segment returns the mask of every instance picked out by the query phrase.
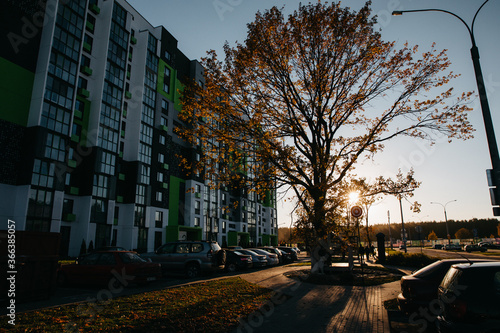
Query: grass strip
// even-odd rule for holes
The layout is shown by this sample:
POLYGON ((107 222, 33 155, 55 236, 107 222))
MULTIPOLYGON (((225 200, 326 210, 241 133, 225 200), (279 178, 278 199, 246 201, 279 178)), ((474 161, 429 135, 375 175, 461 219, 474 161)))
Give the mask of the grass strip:
POLYGON ((156 332, 228 332, 235 329, 239 322, 239 317, 245 317, 259 309, 274 293, 270 290, 250 283, 238 277, 214 280, 208 282, 161 290, 111 299, 104 302, 74 304, 56 307, 16 315, 16 323, 14 327, 4 322, 0 323, 0 333, 5 329, 16 332, 156 332))

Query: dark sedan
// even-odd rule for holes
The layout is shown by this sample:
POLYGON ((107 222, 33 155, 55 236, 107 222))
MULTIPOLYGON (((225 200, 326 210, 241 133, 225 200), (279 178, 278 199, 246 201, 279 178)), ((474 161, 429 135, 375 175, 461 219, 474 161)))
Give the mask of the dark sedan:
POLYGON ((251 268, 253 264, 251 255, 241 253, 240 250, 232 250, 226 249, 226 257, 225 270, 232 272, 239 270, 251 268))
POLYGON ((139 284, 145 284, 151 281, 154 281, 161 277, 161 268, 160 264, 148 262, 137 255, 137 253, 130 251, 97 251, 89 254, 82 258, 74 264, 62 265, 58 272, 58 284, 63 285, 68 283, 81 284, 106 285, 110 288, 115 287, 126 286, 130 283, 139 284))
POLYGON ((250 255, 252 258, 253 267, 262 267, 267 266, 268 261, 265 255, 257 254, 257 253, 247 249, 241 249, 236 251, 248 255, 250 255))
POLYGON ((485 261, 489 261, 489 260, 476 259, 472 260, 462 259, 445 259, 443 260, 439 260, 421 269, 414 272, 410 275, 404 276, 401 279, 401 292, 397 298, 399 306, 402 312, 409 314, 419 309, 419 307, 427 307, 431 301, 437 299, 438 293, 438 287, 451 266, 455 264, 485 261))
POLYGON ((474 251, 478 251, 483 252, 487 251, 487 248, 483 246, 481 246, 477 244, 469 244, 464 247, 464 251, 468 252, 469 253, 474 251))
POLYGON ((277 248, 284 252, 288 253, 291 257, 292 262, 298 260, 298 257, 297 252, 290 247, 282 246, 278 246, 277 248))

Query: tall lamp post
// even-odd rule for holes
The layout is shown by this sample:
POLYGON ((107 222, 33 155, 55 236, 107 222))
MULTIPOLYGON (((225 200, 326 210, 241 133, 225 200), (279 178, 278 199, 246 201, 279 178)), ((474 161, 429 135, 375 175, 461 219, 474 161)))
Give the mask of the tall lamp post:
MULTIPOLYGON (((473 19, 471 27, 459 16, 449 11, 441 9, 427 9, 411 10, 393 11, 391 15, 398 16, 404 13, 417 12, 426 12, 430 11, 443 12, 451 15, 459 19, 466 27, 469 33, 472 42, 471 55, 473 64, 479 93, 482 112, 486 133, 492 167, 492 170, 487 170, 488 184, 490 187, 490 193, 492 204, 494 206, 500 206, 500 159, 489 106, 479 58, 479 54, 474 37, 474 23, 479 12, 489 0, 486 0, 479 8, 476 12, 473 19)), ((494 216, 500 216, 500 207, 493 207, 493 211, 494 216)))
POLYGON ((447 216, 446 209, 446 205, 452 202, 456 202, 458 200, 452 200, 443 205, 443 204, 436 202, 429 202, 432 204, 437 204, 442 206, 444 211, 445 221, 446 228, 448 241, 449 246, 451 243, 451 236, 449 232, 447 216))

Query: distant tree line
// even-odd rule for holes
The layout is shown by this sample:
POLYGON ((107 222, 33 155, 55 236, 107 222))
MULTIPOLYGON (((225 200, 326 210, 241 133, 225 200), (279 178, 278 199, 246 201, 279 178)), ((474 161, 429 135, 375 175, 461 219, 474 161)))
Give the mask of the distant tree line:
MULTIPOLYGON (((500 220, 492 218, 488 219, 475 219, 470 220, 449 220, 448 222, 449 232, 452 238, 456 238, 455 236, 458 231, 460 235, 464 233, 464 229, 468 230, 472 239, 474 233, 474 228, 477 232, 477 237, 482 238, 499 237, 500 229, 500 220)), ((409 240, 428 239, 428 236, 433 233, 439 238, 447 238, 446 222, 434 222, 411 222, 405 223, 405 229, 409 240), (421 226, 421 234, 417 233, 417 226, 421 226)), ((389 234, 389 225, 386 224, 372 225, 372 231, 375 235, 381 232, 386 235, 386 240, 389 234)), ((401 232, 402 228, 401 223, 391 223, 391 235, 393 239, 401 239, 401 232)))
MULTIPOLYGON (((451 238, 472 238, 474 234, 474 229, 477 229, 477 238, 483 238, 500 237, 500 220, 492 218, 488 219, 474 219, 470 220, 449 220, 448 225, 451 238)), ((447 238, 446 223, 433 221, 431 222, 405 222, 405 229, 407 234, 408 240, 431 239, 447 238), (417 233, 417 226, 421 226, 421 233, 417 233)), ((278 239, 280 243, 302 243, 303 241, 298 236, 294 228, 285 227, 278 230, 278 239)), ((375 235, 379 233, 385 234, 387 241, 389 236, 389 224, 376 224, 369 226, 370 240, 376 240, 375 235)), ((394 239, 401 239, 401 232, 402 228, 401 223, 391 223, 391 237, 394 239)), ((366 241, 366 227, 361 225, 361 235, 362 241, 366 241)))

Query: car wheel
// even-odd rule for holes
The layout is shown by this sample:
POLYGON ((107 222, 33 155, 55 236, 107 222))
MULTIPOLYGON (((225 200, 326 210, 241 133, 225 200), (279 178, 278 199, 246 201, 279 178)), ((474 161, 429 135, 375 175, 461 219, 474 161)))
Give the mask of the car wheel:
POLYGON ((237 268, 236 266, 237 265, 233 263, 229 263, 228 265, 227 263, 227 271, 230 272, 235 272, 237 268))
POLYGON ((200 268, 198 264, 194 263, 190 263, 192 264, 188 264, 185 271, 186 271, 186 276, 189 278, 193 278, 199 276, 200 272, 200 268))
POLYGON ((63 286, 67 285, 68 279, 66 274, 62 272, 59 272, 57 275, 57 283, 59 286, 63 286))

